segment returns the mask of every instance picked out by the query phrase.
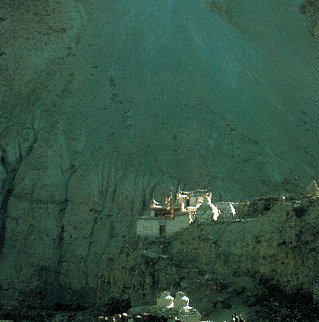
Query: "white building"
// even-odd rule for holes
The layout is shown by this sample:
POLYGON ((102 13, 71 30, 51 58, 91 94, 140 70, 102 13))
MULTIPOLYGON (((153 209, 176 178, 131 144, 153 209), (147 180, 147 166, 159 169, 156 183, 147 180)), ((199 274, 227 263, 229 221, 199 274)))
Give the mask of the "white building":
POLYGON ((137 234, 148 237, 164 237, 172 235, 177 232, 188 227, 193 221, 208 221, 217 220, 219 213, 217 207, 212 202, 212 193, 205 190, 199 190, 188 192, 179 190, 176 195, 176 199, 174 201, 171 192, 165 201, 165 205, 162 205, 154 200, 152 201, 150 215, 138 218, 137 223, 137 234))

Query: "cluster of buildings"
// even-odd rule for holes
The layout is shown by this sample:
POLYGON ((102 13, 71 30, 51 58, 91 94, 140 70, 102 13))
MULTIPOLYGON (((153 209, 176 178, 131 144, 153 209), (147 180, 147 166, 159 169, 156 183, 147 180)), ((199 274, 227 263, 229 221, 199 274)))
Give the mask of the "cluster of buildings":
POLYGON ((145 216, 139 217, 137 221, 137 234, 148 237, 162 237, 169 236, 187 227, 194 222, 209 222, 216 221, 221 214, 226 212, 234 217, 236 211, 232 203, 223 203, 213 204, 212 201, 212 193, 206 190, 184 191, 178 189, 175 199, 171 190, 165 201, 165 204, 162 204, 153 199, 151 206, 150 214, 145 216))

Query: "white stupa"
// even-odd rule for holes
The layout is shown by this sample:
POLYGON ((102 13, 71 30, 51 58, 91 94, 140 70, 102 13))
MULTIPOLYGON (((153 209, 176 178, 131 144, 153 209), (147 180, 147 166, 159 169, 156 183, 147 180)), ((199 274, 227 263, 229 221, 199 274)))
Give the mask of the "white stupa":
POLYGON ((189 299, 185 294, 184 292, 177 292, 174 301, 174 308, 176 309, 180 309, 184 307, 188 307, 189 305, 189 299))
POLYGON ((160 296, 157 300, 157 306, 161 308, 170 308, 174 307, 174 299, 168 291, 165 291, 161 293, 160 296))

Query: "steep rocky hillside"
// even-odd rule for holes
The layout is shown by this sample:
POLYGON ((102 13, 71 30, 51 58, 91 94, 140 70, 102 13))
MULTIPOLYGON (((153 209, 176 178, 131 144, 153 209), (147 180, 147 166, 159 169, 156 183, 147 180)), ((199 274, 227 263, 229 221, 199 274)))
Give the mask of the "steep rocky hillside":
POLYGON ((201 312, 203 319, 217 322, 230 321, 231 313, 238 312, 250 322, 283 321, 318 321, 319 295, 318 220, 319 200, 310 198, 297 199, 269 198, 250 201, 239 219, 224 221, 196 223, 168 238, 147 238, 141 237, 125 238, 116 256, 110 256, 104 261, 105 267, 100 271, 95 289, 79 297, 78 302, 67 305, 65 301, 56 302, 56 281, 50 278, 49 268, 42 270, 38 277, 41 284, 31 290, 26 290, 22 302, 27 309, 21 309, 17 304, 4 301, 0 309, 0 318, 26 319, 44 321, 80 321, 84 318, 88 321, 97 321, 97 316, 124 312, 132 306, 154 305, 160 292, 169 289, 173 294, 179 291, 186 292, 191 299, 191 304, 201 312), (95 299, 95 310, 79 311, 90 297, 95 299), (78 312, 61 312, 64 309, 77 309, 78 312), (46 307, 52 310, 43 311, 46 307), (60 312, 53 312, 54 308, 60 312))
POLYGON ((153 1, 105 0, 39 1, 2 0, 0 8, 0 32, 1 38, 0 61, 0 234, 0 296, 8 300, 27 300, 40 303, 94 304, 99 275, 113 268, 109 261, 116 256, 125 239, 135 235, 135 217, 147 210, 151 197, 162 198, 171 185, 175 190, 179 184, 185 188, 211 187, 216 199, 238 200, 267 194, 296 193, 318 174, 318 88, 319 82, 317 20, 318 1, 264 1, 257 6, 253 0, 219 1, 153 1))
POLYGON ((182 291, 186 292, 192 300, 192 304, 210 320, 216 321, 218 316, 230 316, 233 311, 242 312, 252 321, 276 320, 280 317, 284 321, 317 321, 311 310, 312 302, 319 304, 318 233, 318 200, 305 199, 301 202, 297 200, 277 200, 270 204, 261 199, 251 202, 245 219, 232 222, 219 222, 211 224, 195 224, 170 239, 149 239, 137 238, 126 241, 118 257, 109 261, 109 265, 115 268, 101 275, 97 296, 102 303, 109 302, 115 298, 128 300, 133 305, 152 304, 161 290, 182 291), (292 314, 293 310, 299 311, 296 315, 292 314))

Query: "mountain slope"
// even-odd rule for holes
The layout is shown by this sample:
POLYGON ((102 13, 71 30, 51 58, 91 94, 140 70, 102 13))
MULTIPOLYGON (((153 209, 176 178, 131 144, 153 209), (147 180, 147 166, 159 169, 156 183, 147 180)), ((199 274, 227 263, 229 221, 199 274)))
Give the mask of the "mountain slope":
POLYGON ((93 302, 97 276, 122 243, 123 238, 134 235, 135 217, 148 208, 151 197, 163 198, 171 185, 175 190, 179 184, 186 189, 211 187, 216 199, 237 199, 289 191, 300 192, 303 186, 318 173, 318 134, 316 128, 318 117, 318 44, 309 31, 306 22, 308 18, 300 13, 298 1, 268 1, 259 7, 249 0, 225 2, 224 11, 218 10, 207 1, 108 1, 96 0, 84 3, 57 1, 53 4, 39 1, 23 5, 18 1, 5 1, 1 11, 4 40, 1 68, 6 76, 2 79, 0 137, 1 153, 0 182, 2 203, 0 212, 1 232, 1 285, 6 294, 22 290, 36 289, 43 282, 39 276, 52 281, 59 280, 50 294, 61 301, 72 302, 91 289, 93 302))

